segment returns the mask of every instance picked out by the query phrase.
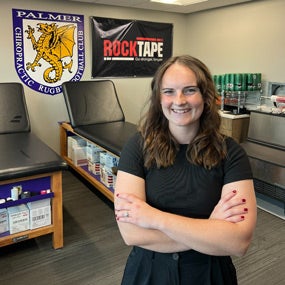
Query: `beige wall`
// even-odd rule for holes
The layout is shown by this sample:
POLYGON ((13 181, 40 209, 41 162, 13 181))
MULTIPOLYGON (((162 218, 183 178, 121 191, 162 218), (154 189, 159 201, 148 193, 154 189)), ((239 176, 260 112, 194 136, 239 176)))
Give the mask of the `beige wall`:
POLYGON ((187 45, 189 53, 196 56, 205 61, 213 73, 218 74, 240 72, 261 72, 264 80, 268 81, 285 82, 285 39, 284 35, 285 23, 285 0, 268 0, 266 1, 257 1, 249 2, 244 4, 221 8, 189 15, 187 19, 187 45))
MULTIPOLYGON (((170 23, 174 23, 173 54, 189 53, 202 59, 210 68, 213 73, 240 72, 262 72, 266 80, 284 82, 285 54, 285 41, 284 34, 285 20, 284 16, 285 6, 285 0, 271 0, 259 1, 187 15, 183 15, 172 13, 163 13, 155 11, 122 8, 100 5, 95 5, 55 0, 32 0, 28 1, 16 0, 5 0, 0 2, 1 34, 0 51, 0 82, 20 82, 14 66, 12 16, 12 8, 68 13, 73 14, 83 14, 85 19, 86 68, 82 80, 91 80, 91 63, 90 16, 96 16, 127 19, 135 19, 170 23)), ((33 131, 53 149, 59 152, 59 142, 58 121, 69 120, 62 94, 53 96, 38 93, 24 86, 33 131)), ((114 80, 127 120, 137 123, 141 109, 149 93, 150 78, 133 78, 124 79, 114 79, 114 80)))

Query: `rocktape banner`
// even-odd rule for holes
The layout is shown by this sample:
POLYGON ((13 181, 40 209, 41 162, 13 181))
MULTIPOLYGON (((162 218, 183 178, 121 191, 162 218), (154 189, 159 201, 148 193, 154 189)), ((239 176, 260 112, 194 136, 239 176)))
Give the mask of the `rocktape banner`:
POLYGON ((173 25, 169 23, 163 23, 120 19, 97 17, 91 17, 92 27, 92 77, 148 77, 153 76, 159 65, 168 58, 172 56, 172 37, 173 25))

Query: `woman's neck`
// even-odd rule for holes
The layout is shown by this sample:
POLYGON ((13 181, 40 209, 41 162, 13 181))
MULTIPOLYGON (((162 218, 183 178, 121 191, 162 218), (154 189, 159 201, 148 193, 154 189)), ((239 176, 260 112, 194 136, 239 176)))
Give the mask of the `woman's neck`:
POLYGON ((176 126, 173 128, 170 127, 169 125, 170 131, 179 144, 189 144, 194 139, 198 132, 199 128, 199 123, 197 123, 186 126, 176 126))

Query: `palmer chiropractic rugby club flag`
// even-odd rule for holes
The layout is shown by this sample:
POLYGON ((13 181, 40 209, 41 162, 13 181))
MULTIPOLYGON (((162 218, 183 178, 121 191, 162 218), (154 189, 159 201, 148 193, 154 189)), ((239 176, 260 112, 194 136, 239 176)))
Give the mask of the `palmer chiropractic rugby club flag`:
POLYGON ((12 9, 13 17, 15 67, 15 69, 23 83, 34 90, 47 95, 55 95, 62 92, 62 88, 61 84, 65 81, 79 81, 83 74, 85 67, 84 19, 83 15, 66 14, 57 12, 34 11, 19 9, 12 9))
POLYGON ((96 17, 91 17, 92 25, 92 77, 146 77, 153 76, 159 65, 168 58, 172 56, 172 35, 173 25, 168 23, 162 23, 142 21, 96 17))

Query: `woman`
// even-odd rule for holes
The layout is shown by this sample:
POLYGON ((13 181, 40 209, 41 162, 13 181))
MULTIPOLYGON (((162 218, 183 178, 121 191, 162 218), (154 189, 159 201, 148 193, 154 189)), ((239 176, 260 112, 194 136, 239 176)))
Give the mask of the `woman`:
POLYGON ((126 244, 133 246, 125 268, 122 284, 129 285, 140 285, 144 284, 163 285, 209 284, 226 285, 237 284, 236 272, 229 255, 241 256, 245 254, 252 238, 256 222, 256 203, 251 171, 248 159, 242 148, 231 138, 223 136, 219 131, 220 119, 216 105, 217 96, 211 74, 206 66, 198 59, 186 55, 171 58, 161 65, 151 83, 152 90, 149 107, 140 124, 138 133, 129 140, 121 154, 115 192, 115 213, 119 229, 126 244))

